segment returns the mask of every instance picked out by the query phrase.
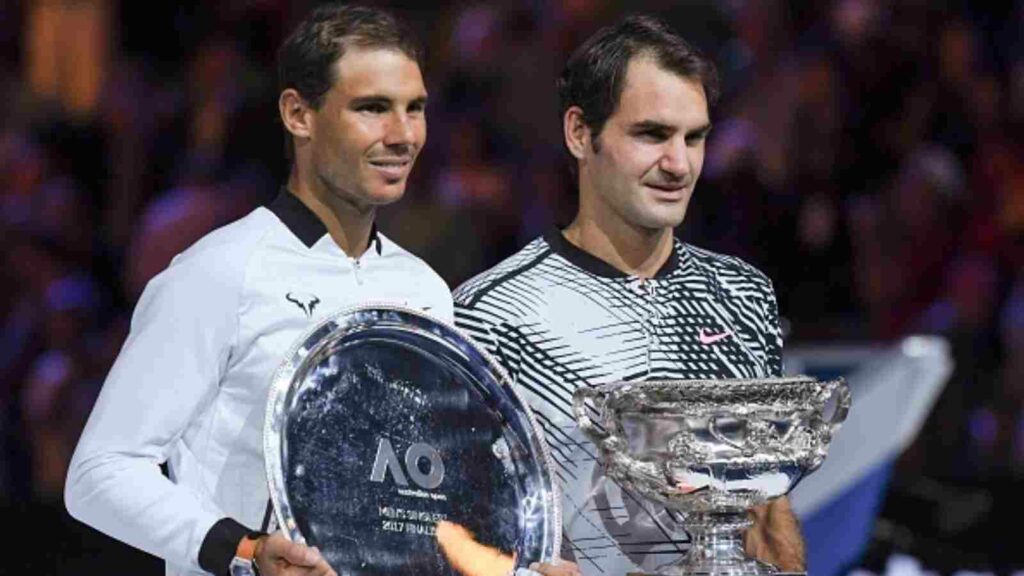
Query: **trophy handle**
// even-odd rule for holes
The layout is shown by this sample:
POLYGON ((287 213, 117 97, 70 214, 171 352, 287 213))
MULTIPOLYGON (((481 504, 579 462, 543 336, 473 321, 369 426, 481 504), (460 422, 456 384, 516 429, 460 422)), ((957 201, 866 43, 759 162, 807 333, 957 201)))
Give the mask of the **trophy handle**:
POLYGON ((835 407, 831 416, 826 419, 823 414, 816 415, 811 424, 811 431, 815 438, 816 446, 815 452, 808 461, 807 472, 815 471, 825 460, 828 445, 833 437, 847 417, 852 401, 852 397, 847 383, 842 377, 823 384, 826 404, 829 398, 835 398, 835 407))
POLYGON ((825 384, 830 396, 834 396, 836 402, 834 411, 831 417, 826 423, 831 428, 830 433, 834 434, 847 417, 850 408, 852 403, 852 396, 849 387, 845 379, 840 378, 825 384))
POLYGON ((599 389, 584 386, 576 389, 573 395, 573 402, 572 407, 576 421, 582 432, 597 446, 612 435, 600 428, 595 424, 587 413, 586 404, 588 400, 594 401, 595 405, 600 407, 599 401, 607 395, 599 389))

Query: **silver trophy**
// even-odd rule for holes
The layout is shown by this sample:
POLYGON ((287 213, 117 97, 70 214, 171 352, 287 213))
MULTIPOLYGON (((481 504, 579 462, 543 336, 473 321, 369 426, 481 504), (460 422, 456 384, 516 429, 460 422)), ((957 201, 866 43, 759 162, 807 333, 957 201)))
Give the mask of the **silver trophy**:
POLYGON ((691 550, 679 563, 660 570, 657 574, 695 576, 737 576, 781 574, 775 566, 746 557, 742 534, 750 525, 748 510, 788 493, 801 479, 822 465, 831 440, 848 413, 851 400, 848 384, 842 379, 823 382, 807 377, 766 379, 624 382, 593 388, 578 388, 573 396, 575 417, 583 433, 596 445, 607 476, 624 488, 679 513, 691 537, 691 550))
POLYGON ((519 568, 536 561, 551 562, 560 548, 560 513, 545 442, 531 413, 498 365, 456 328, 422 313, 396 306, 378 305, 350 309, 331 316, 300 338, 273 377, 265 421, 264 449, 270 493, 278 523, 290 539, 317 547, 339 575, 408 574, 443 576, 493 573, 477 569, 482 564, 519 568))

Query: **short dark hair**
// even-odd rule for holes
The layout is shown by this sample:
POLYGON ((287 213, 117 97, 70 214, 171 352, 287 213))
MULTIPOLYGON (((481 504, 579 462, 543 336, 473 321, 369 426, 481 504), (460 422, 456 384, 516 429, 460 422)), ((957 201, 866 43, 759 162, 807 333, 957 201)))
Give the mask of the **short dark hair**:
POLYGON ((607 120, 618 108, 629 62, 637 56, 650 56, 663 68, 684 77, 699 80, 704 89, 709 105, 717 99, 719 92, 718 77, 714 64, 659 19, 644 15, 626 17, 616 24, 600 29, 573 52, 557 82, 561 119, 570 107, 577 106, 582 110, 584 122, 591 130, 595 144, 607 120))
POLYGON ((390 14, 377 8, 332 3, 319 7, 298 24, 282 44, 278 52, 278 70, 279 92, 289 88, 294 88, 311 107, 318 109, 336 79, 334 65, 351 45, 366 48, 390 48, 399 50, 423 68, 423 49, 409 29, 390 14))

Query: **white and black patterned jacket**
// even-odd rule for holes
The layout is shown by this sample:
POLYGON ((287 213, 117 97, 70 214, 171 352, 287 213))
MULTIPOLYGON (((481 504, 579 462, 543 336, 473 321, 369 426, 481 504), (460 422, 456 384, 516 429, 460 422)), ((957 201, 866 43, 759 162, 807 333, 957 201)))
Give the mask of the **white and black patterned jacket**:
POLYGON ((621 574, 641 568, 647 571, 678 559, 689 538, 665 509, 646 509, 634 498, 606 481, 595 459, 593 446, 581 435, 571 415, 571 400, 574 389, 617 381, 743 378, 781 375, 782 341, 772 283, 763 273, 737 258, 721 255, 676 241, 671 257, 653 279, 631 277, 569 243, 558 231, 553 231, 490 270, 466 282, 455 292, 456 322, 498 359, 522 390, 545 431, 563 493, 564 556, 579 563, 585 574, 621 574))

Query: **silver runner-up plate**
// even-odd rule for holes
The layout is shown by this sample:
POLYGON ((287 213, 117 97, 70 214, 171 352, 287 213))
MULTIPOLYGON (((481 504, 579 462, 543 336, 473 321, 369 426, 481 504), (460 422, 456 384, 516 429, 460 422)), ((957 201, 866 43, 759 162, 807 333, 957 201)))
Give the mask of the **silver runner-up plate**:
POLYGON ((318 324, 297 342, 273 376, 265 424, 264 449, 270 493, 279 526, 294 541, 317 547, 338 574, 468 575, 475 571, 450 558, 454 551, 485 558, 500 550, 509 566, 520 569, 535 561, 552 562, 560 549, 561 517, 546 444, 533 416, 501 367, 457 328, 422 313, 388 304, 345 309, 318 324), (447 521, 441 531, 461 537, 439 544, 436 532, 441 521, 447 521))

